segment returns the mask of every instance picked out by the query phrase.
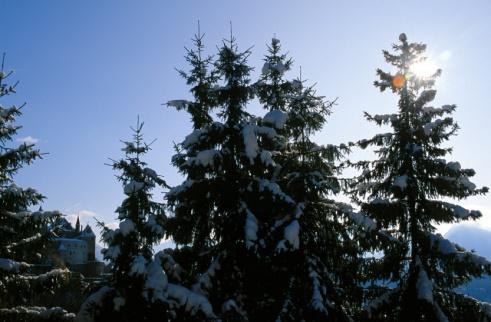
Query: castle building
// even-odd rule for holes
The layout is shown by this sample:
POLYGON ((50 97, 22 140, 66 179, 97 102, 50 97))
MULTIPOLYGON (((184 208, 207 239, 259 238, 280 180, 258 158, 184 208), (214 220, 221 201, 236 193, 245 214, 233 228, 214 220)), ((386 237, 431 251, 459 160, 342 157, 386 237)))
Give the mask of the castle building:
POLYGON ((75 228, 62 216, 55 224, 57 228, 51 238, 51 245, 48 250, 45 263, 47 265, 62 267, 68 267, 70 270, 82 273, 85 276, 91 277, 100 275, 103 271, 105 266, 103 262, 97 260, 95 256, 96 237, 88 223, 82 231, 78 217, 75 228))

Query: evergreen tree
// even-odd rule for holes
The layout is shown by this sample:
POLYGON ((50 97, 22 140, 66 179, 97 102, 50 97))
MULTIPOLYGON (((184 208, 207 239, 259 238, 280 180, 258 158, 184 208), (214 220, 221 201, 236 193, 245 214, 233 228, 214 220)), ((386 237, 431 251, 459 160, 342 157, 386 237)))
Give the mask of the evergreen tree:
POLYGON ((123 183, 126 198, 117 209, 119 224, 119 228, 113 230, 103 225, 102 240, 109 246, 103 250, 104 258, 110 262, 111 274, 109 283, 90 296, 83 305, 79 314, 80 319, 103 321, 115 320, 122 321, 185 321, 198 320, 212 316, 211 307, 204 297, 198 295, 173 282, 180 279, 179 268, 170 256, 164 252, 153 254, 153 247, 161 242, 165 232, 164 228, 165 222, 164 205, 152 200, 152 190, 157 187, 166 188, 168 184, 141 159, 151 148, 144 142, 142 132, 143 123, 138 122, 134 132, 133 141, 124 142, 125 158, 112 163, 113 169, 119 171, 118 180, 123 183))
POLYGON ((399 43, 392 46, 396 53, 383 52, 387 62, 396 68, 396 74, 376 70, 380 79, 374 83, 381 91, 390 89, 399 97, 397 113, 385 115, 364 114, 368 120, 380 126, 389 125, 392 131, 357 142, 362 149, 375 145, 378 158, 374 161, 364 161, 354 164, 364 172, 355 180, 354 199, 364 212, 374 219, 380 229, 393 230, 397 241, 385 248, 383 258, 374 261, 371 279, 376 282, 387 280, 392 287, 370 287, 371 296, 379 296, 366 303, 364 319, 382 321, 483 321, 491 319, 490 306, 457 293, 453 289, 472 278, 491 273, 491 263, 473 252, 468 251, 435 233, 436 225, 444 223, 453 223, 481 218, 481 212, 474 210, 468 210, 458 205, 442 200, 452 198, 460 199, 486 193, 488 188, 478 188, 468 179, 475 175, 475 170, 460 167, 460 163, 447 161, 443 158, 453 150, 442 145, 456 133, 458 126, 450 115, 456 109, 456 105, 446 105, 436 108, 429 105, 435 97, 434 82, 442 71, 438 70, 432 75, 425 78, 411 72, 414 65, 425 61, 424 52, 427 45, 408 42, 405 34, 400 34, 399 43))
MULTIPOLYGON (((55 220, 61 215, 57 212, 30 211, 29 208, 39 204, 44 198, 40 193, 31 188, 24 189, 16 185, 14 181, 14 175, 24 166, 41 157, 40 151, 34 148, 34 144, 24 143, 16 146, 12 141, 21 127, 15 124, 16 118, 20 116, 22 106, 13 105, 9 107, 0 106, 0 320, 5 321, 29 321, 33 320, 56 321, 71 320, 74 316, 59 308, 32 307, 34 298, 38 298, 44 293, 53 292, 68 281, 69 270, 56 269, 44 274, 36 275, 29 272, 32 265, 39 262, 41 258, 40 254, 48 245, 55 220)), ((0 99, 15 93, 17 83, 11 86, 7 82, 12 73, 4 70, 4 54, 0 70, 0 99)))
POLYGON ((172 254, 188 273, 188 283, 193 284, 193 289, 207 296, 219 316, 228 321, 291 321, 300 319, 319 320, 328 317, 338 322, 351 319, 345 308, 348 297, 340 285, 350 285, 356 291, 353 278, 347 283, 348 265, 341 262, 341 258, 348 263, 358 256, 357 248, 351 241, 348 230, 340 220, 347 207, 328 199, 328 195, 339 191, 340 185, 335 176, 338 172, 334 162, 346 147, 325 146, 321 147, 310 141, 311 134, 321 128, 332 104, 315 95, 313 88, 304 88, 301 80, 284 81, 284 74, 291 67, 291 59, 281 53, 279 40, 273 39, 258 82, 250 84, 249 75, 251 68, 246 64, 249 51, 239 52, 233 37, 220 48, 215 67, 222 84, 213 86, 214 106, 223 122, 215 122, 194 130, 179 146, 173 162, 186 177, 186 181, 168 192, 167 199, 174 215, 167 223, 170 234, 179 246, 172 254), (247 112, 246 108, 255 94, 268 112, 263 118, 255 117, 247 112))
MULTIPOLYGON (((221 85, 214 86, 215 104, 219 116, 224 122, 215 122, 194 131, 179 145, 180 149, 172 161, 186 177, 186 182, 172 189, 167 195, 168 203, 175 215, 169 219, 168 225, 170 234, 178 245, 182 245, 175 253, 176 261, 186 256, 178 254, 192 254, 192 260, 182 267, 191 273, 189 283, 194 283, 193 289, 207 296, 214 308, 215 313, 227 321, 270 320, 281 311, 281 304, 274 301, 288 285, 281 285, 275 278, 276 271, 271 266, 277 243, 271 231, 283 234, 283 229, 273 227, 274 220, 283 218, 285 213, 293 213, 296 208, 295 202, 272 180, 279 167, 271 158, 275 151, 284 148, 284 139, 275 129, 249 114, 246 109, 255 92, 249 77, 251 69, 246 63, 251 51, 239 52, 235 39, 224 41, 215 64, 216 71, 220 77, 221 85), (196 282, 192 276, 198 276, 196 282)), ((285 247, 295 247, 294 231, 289 242, 285 241, 285 247)))
POLYGON ((283 252, 277 256, 278 266, 282 266, 286 272, 288 288, 279 301, 284 304, 278 320, 293 321, 301 319, 312 320, 330 319, 334 321, 345 321, 350 319, 347 309, 350 305, 348 299, 357 291, 355 276, 356 269, 357 248, 349 234, 352 227, 343 218, 352 212, 346 212, 346 206, 329 198, 340 191, 340 183, 336 176, 340 172, 335 162, 340 160, 343 152, 348 152, 348 147, 330 145, 320 146, 311 140, 311 136, 323 127, 334 103, 317 96, 313 87, 305 87, 301 78, 290 81, 284 80, 284 74, 291 68, 292 60, 282 53, 279 39, 273 38, 266 55, 261 78, 257 85, 259 98, 265 109, 270 110, 262 120, 276 125, 287 140, 286 148, 275 156, 275 161, 281 163, 281 171, 277 178, 277 182, 283 190, 296 201, 299 206, 294 218, 285 215, 284 221, 290 224, 284 230, 288 232, 293 225, 298 226, 298 248, 292 252, 283 252))

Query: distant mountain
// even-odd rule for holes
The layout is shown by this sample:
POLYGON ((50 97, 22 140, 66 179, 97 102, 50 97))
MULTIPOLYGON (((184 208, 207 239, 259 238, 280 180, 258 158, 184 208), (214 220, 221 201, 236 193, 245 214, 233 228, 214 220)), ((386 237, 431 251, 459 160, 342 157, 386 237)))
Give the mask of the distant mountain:
POLYGON ((104 261, 102 252, 101 252, 103 248, 103 246, 97 243, 96 242, 95 249, 95 256, 98 261, 104 261))
POLYGON ((462 246, 468 250, 474 250, 481 256, 483 256, 490 260, 491 260, 491 230, 483 229, 473 225, 469 225, 461 224, 453 227, 445 234, 445 238, 449 239, 449 240, 462 246))
MULTIPOLYGON (((475 250, 478 255, 486 257, 487 259, 491 261, 491 231, 471 225, 463 225, 457 225, 451 228, 445 235, 447 239, 462 246, 468 250, 475 250)), ((473 280, 457 289, 463 293, 471 296, 479 300, 487 302, 491 302, 491 276, 485 276, 485 277, 473 280)))

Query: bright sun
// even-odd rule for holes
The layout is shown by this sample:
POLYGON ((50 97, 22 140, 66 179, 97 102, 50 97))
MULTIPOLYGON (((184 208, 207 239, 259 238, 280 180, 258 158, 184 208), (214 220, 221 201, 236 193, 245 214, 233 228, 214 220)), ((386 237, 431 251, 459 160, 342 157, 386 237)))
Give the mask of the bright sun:
POLYGON ((432 75, 436 72, 438 68, 434 62, 428 59, 411 65, 410 70, 413 73, 418 77, 424 78, 432 75))

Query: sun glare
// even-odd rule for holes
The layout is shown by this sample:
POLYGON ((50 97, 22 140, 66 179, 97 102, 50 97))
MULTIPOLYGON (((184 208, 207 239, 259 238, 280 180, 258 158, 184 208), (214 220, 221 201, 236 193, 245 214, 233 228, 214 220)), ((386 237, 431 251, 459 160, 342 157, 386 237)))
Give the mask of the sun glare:
POLYGON ((435 63, 428 59, 427 60, 416 63, 412 65, 411 64, 410 71, 413 73, 418 77, 424 78, 432 75, 436 72, 438 68, 435 63))

